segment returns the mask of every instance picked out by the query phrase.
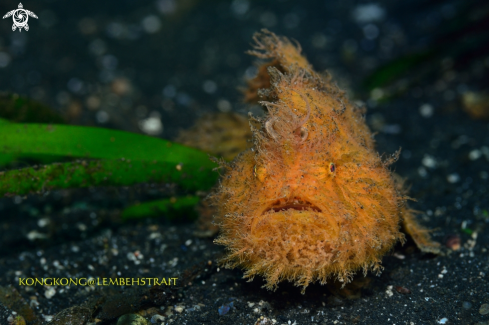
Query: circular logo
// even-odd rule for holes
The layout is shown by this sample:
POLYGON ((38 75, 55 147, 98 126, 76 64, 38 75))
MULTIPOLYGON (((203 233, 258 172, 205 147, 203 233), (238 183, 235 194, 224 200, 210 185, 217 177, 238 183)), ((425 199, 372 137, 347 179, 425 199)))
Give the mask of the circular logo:
POLYGON ((26 25, 28 20, 28 15, 26 11, 22 9, 17 9, 14 15, 13 16, 14 23, 18 26, 16 27, 22 27, 26 25))

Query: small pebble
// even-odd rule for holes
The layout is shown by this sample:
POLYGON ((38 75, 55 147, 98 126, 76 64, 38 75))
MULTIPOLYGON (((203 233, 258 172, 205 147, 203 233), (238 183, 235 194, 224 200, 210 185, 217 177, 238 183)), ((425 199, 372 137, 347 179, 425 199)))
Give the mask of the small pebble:
POLYGON ((12 315, 6 320, 9 321, 9 325, 26 325, 26 322, 23 316, 18 315, 14 317, 12 315))
POLYGON ((56 293, 56 291, 53 287, 49 287, 45 292, 44 294, 47 299, 51 299, 56 293))
POLYGON ((439 324, 447 324, 448 320, 447 318, 443 318, 437 321, 439 324))
POLYGON ((140 121, 139 124, 140 127, 143 132, 150 135, 160 135, 163 131, 163 125, 160 117, 159 114, 154 113, 149 117, 140 121))
POLYGON ((405 255, 403 255, 399 253, 394 253, 394 257, 399 258, 397 259, 403 260, 405 259, 405 255))
POLYGON ((32 231, 31 231, 27 234, 27 238, 31 241, 33 241, 37 239, 44 239, 48 238, 48 235, 41 233, 35 230, 32 231))
POLYGON ((470 151, 469 155, 469 159, 471 160, 475 160, 479 159, 482 155, 481 151, 477 149, 473 149, 475 150, 470 151))
POLYGON ((225 304, 218 308, 218 312, 220 316, 222 316, 226 315, 233 306, 233 302, 229 303, 231 304, 225 304))
POLYGON ((151 323, 155 324, 159 322, 164 322, 165 318, 165 317, 158 314, 154 314, 156 315, 153 315, 151 319, 151 323))
POLYGON ((383 20, 386 15, 386 10, 379 5, 375 3, 368 3, 366 4, 361 4, 355 7, 352 12, 353 17, 357 23, 365 23, 379 21, 383 20))
POLYGON ((42 218, 40 219, 39 219, 37 223, 38 223, 38 226, 42 228, 43 227, 47 226, 50 222, 50 219, 48 218, 42 218))
POLYGON ((222 305, 222 306, 218 308, 218 312, 220 316, 226 315, 227 313, 230 309, 230 307, 226 305, 222 305))
POLYGON ((447 181, 450 183, 456 183, 460 181, 460 176, 456 173, 454 173, 447 176, 447 181))
POLYGON ((41 316, 43 317, 46 322, 48 322, 52 321, 52 320, 54 317, 54 315, 46 315, 42 314, 41 316))
POLYGON ((425 155, 422 160, 422 164, 426 167, 431 168, 436 168, 437 164, 437 162, 434 157, 433 157, 429 155, 425 155))
POLYGON ((154 15, 149 15, 142 20, 142 25, 144 29, 147 33, 155 33, 159 31, 161 27, 161 21, 158 16, 154 15))
POLYGON ((220 99, 217 103, 217 107, 219 110, 220 111, 226 113, 224 112, 228 112, 232 109, 232 105, 228 100, 222 99, 220 99))
POLYGON ((423 104, 423 105, 419 107, 419 111, 422 116, 426 118, 428 118, 432 116, 433 115, 434 109, 432 105, 428 104, 423 104))
POLYGON ((463 306, 464 309, 470 309, 472 306, 473 305, 469 302, 463 302, 462 306, 463 306))
POLYGON ((455 235, 451 235, 447 237, 445 245, 452 250, 456 251, 460 249, 461 247, 461 241, 459 236, 455 235))
POLYGON ((409 289, 401 286, 396 286, 395 288, 397 292, 401 293, 402 294, 409 294, 412 292, 409 289))
POLYGON ((146 319, 139 315, 135 314, 127 314, 120 317, 117 322, 117 325, 146 325, 150 324, 146 321, 146 319))
POLYGON ((481 315, 485 315, 489 314, 489 304, 484 304, 480 307, 479 312, 481 315))

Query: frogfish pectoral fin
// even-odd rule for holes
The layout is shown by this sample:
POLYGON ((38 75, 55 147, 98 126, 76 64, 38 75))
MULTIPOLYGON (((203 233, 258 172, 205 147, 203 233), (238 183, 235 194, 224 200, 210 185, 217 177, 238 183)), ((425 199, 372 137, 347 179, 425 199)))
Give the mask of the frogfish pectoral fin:
POLYGON ((416 244, 421 251, 425 253, 430 253, 440 255, 445 255, 441 247, 440 243, 436 242, 432 240, 429 234, 430 230, 425 228, 418 223, 413 213, 408 210, 403 210, 403 226, 407 234, 409 234, 416 244))

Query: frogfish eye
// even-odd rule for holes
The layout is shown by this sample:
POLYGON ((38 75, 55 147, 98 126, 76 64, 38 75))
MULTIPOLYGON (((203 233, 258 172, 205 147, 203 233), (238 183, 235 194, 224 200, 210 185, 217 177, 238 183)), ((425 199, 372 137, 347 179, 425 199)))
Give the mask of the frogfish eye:
POLYGON ((256 165, 252 168, 254 168, 254 174, 255 178, 256 178, 261 182, 263 182, 265 179, 267 174, 266 173, 266 168, 262 166, 258 166, 256 165))
POLYGON ((304 142, 308 137, 308 132, 307 128, 303 127, 300 128, 300 133, 301 141, 304 142))
POLYGON ((334 163, 332 162, 330 162, 329 166, 329 170, 331 174, 335 174, 336 170, 336 167, 334 163))

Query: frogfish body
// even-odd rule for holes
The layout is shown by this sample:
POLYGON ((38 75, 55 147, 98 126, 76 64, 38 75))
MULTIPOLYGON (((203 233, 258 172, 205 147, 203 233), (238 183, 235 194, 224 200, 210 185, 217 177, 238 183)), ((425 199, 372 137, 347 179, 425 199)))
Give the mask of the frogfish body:
POLYGON ((280 281, 287 280, 304 289, 311 283, 317 281, 324 284, 331 277, 347 284, 357 270, 380 272, 382 257, 399 241, 404 242, 404 235, 400 230, 402 223, 423 250, 436 251, 437 244, 432 242, 424 229, 418 226, 412 214, 407 208, 404 192, 387 166, 398 158, 396 153, 384 161, 376 151, 372 134, 365 123, 364 110, 351 103, 344 94, 327 76, 316 73, 300 53, 300 47, 267 31, 255 35, 256 46, 252 54, 271 60, 263 65, 246 95, 248 100, 253 100, 253 91, 268 100, 260 103, 266 108, 266 118, 250 120, 253 136, 253 147, 242 153, 230 164, 222 164, 225 170, 220 183, 210 198, 217 207, 215 222, 220 228, 220 234, 215 242, 226 247, 227 255, 221 262, 228 267, 242 267, 245 271, 245 277, 252 279, 256 275, 264 276, 268 289, 275 289, 280 281), (269 89, 259 90, 259 85, 269 85, 269 89))

